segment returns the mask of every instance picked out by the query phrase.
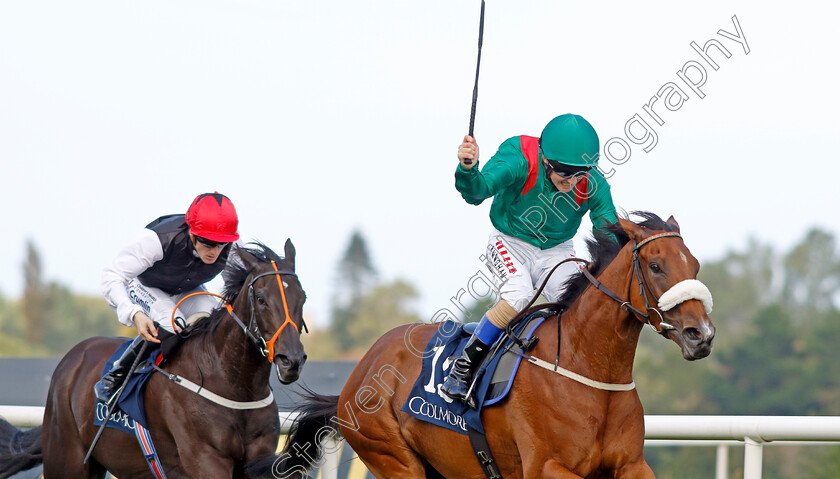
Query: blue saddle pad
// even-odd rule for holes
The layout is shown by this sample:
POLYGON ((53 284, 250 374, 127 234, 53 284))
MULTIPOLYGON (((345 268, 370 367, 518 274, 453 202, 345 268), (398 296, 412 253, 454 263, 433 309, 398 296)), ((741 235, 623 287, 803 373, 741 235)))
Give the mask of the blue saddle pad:
MULTIPOLYGON (((503 335, 494 347, 494 351, 512 350, 504 354, 497 354, 486 360, 477 374, 477 380, 473 394, 477 402, 477 409, 472 409, 461 401, 454 401, 443 394, 440 389, 455 359, 459 357, 474 328, 465 331, 465 325, 451 321, 446 321, 440 325, 437 332, 426 345, 421 372, 401 410, 420 420, 435 424, 463 434, 468 434, 468 427, 484 433, 480 418, 480 412, 483 407, 500 402, 507 394, 521 358, 516 347, 508 348, 508 344, 513 342, 503 335), (502 377, 493 375, 503 358, 512 365, 498 369, 506 371, 502 377)), ((520 322, 514 330, 516 336, 521 336, 524 329, 528 338, 545 318, 538 312, 520 322)))
MULTIPOLYGON (((128 380, 125 388, 110 416, 107 426, 135 435, 134 421, 147 428, 143 397, 145 386, 148 380, 154 372, 153 366, 159 354, 159 348, 153 350, 148 359, 143 363, 139 364, 132 375, 128 380)), ((100 379, 109 371, 113 362, 117 360, 133 341, 129 340, 120 346, 106 362, 100 375, 100 379)), ((94 424, 100 427, 107 411, 105 405, 97 400, 94 424)))

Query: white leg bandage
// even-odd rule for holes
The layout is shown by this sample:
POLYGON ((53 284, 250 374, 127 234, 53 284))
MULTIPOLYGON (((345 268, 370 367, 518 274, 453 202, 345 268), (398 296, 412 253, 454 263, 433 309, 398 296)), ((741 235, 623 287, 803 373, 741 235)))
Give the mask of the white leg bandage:
POLYGON ((707 314, 711 313, 713 306, 712 296, 708 288, 701 282, 695 279, 688 279, 680 282, 673 286, 660 297, 658 305, 662 311, 667 311, 684 302, 691 299, 695 299, 701 301, 707 314))

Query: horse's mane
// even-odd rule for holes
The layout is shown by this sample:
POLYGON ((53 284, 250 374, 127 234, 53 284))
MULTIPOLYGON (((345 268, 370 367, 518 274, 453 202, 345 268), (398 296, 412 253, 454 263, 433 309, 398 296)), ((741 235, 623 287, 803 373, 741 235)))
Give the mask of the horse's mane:
MULTIPOLYGON (((631 240, 619 223, 615 223, 607 226, 604 231, 599 229, 593 230, 593 237, 585 240, 586 246, 590 256, 589 270, 592 275, 597 277, 615 258, 623 247, 631 240)), ((564 292, 557 301, 561 309, 567 309, 580 295, 590 282, 582 272, 576 272, 566 282, 564 292)), ((671 231, 671 227, 656 214, 644 211, 635 211, 631 213, 644 219, 637 224, 645 229, 671 231)))
MULTIPOLYGON (((233 303, 241 291, 251 271, 247 269, 241 258, 246 255, 251 257, 263 263, 274 261, 279 264, 283 259, 267 246, 259 241, 247 243, 253 247, 241 247, 234 244, 229 254, 235 259, 229 261, 222 273, 224 284, 222 295, 226 302, 233 303)), ((199 322, 192 331, 190 335, 212 334, 227 311, 223 308, 218 308, 211 313, 209 318, 199 322)))

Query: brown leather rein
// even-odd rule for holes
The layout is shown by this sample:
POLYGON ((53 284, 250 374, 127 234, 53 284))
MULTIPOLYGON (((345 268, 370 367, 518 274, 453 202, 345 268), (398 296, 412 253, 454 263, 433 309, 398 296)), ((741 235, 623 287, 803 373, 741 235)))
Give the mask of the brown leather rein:
MULTIPOLYGON (((592 285, 612 299, 619 303, 622 310, 631 312, 643 320, 659 334, 665 336, 668 331, 675 330, 675 327, 665 322, 661 311, 657 308, 652 306, 648 298, 648 293, 658 304, 658 299, 649 286, 640 263, 639 249, 646 244, 656 239, 666 237, 682 237, 677 232, 667 232, 653 235, 636 244, 633 249, 632 270, 631 276, 627 289, 627 300, 623 299, 604 285, 589 271, 587 267, 581 268, 583 274, 592 285), (644 300, 646 311, 642 311, 630 304, 630 295, 634 277, 638 280, 640 294, 644 300), (660 319, 658 328, 650 322, 650 311, 656 312, 660 319)), ((572 257, 560 262, 552 268, 530 302, 509 324, 513 325, 534 312, 531 307, 545 288, 549 279, 558 267, 568 262, 574 262, 583 263, 587 266, 591 263, 584 259, 572 257)), ((537 309, 543 309, 544 305, 538 305, 537 309)))

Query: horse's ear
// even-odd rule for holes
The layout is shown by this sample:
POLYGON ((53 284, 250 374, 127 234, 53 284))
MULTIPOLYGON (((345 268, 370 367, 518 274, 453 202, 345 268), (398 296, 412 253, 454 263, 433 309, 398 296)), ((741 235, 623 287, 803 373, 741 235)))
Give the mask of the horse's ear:
POLYGON ((675 219, 673 215, 671 216, 670 216, 666 222, 667 225, 671 227, 672 230, 678 233, 680 232, 680 228, 679 225, 675 219))
POLYGON ((645 236, 645 234, 642 227, 631 221, 623 218, 618 218, 619 222, 622 227, 631 239, 637 243, 643 240, 645 236))
POLYGON ((285 256, 284 260, 288 263, 291 269, 294 270, 295 266, 295 248, 290 239, 287 240, 284 246, 285 256))

